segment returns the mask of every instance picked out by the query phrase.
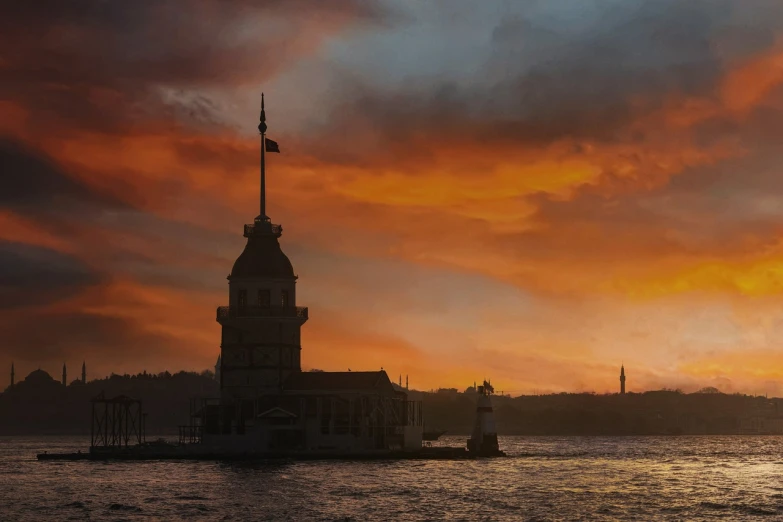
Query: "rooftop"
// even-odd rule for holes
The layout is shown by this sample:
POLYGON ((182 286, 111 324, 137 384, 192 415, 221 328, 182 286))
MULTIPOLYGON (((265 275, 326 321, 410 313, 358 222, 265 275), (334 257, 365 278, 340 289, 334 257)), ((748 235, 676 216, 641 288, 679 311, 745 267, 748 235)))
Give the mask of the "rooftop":
POLYGON ((368 372, 299 372, 291 374, 285 382, 283 387, 287 391, 314 391, 367 390, 387 388, 393 390, 391 383, 385 370, 368 372))

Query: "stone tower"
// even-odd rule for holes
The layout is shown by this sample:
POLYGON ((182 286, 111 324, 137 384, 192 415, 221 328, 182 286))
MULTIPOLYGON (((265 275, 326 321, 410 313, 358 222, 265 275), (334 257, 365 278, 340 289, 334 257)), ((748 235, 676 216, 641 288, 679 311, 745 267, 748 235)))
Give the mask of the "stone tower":
POLYGON ((83 361, 82 370, 81 376, 82 384, 86 384, 86 363, 87 362, 83 361))
POLYGON ((296 306, 296 276, 290 260, 283 252, 279 242, 283 227, 273 223, 266 215, 265 200, 265 152, 279 152, 278 144, 265 138, 266 126, 262 94, 262 107, 259 128, 261 136, 261 184, 260 213, 253 223, 244 226, 245 248, 235 262, 228 278, 229 284, 228 305, 217 308, 217 320, 222 327, 219 379, 222 399, 250 399, 260 395, 278 393, 284 380, 293 372, 301 371, 300 356, 301 348, 300 331, 308 316, 307 308, 296 306))
POLYGON ((63 386, 67 386, 67 376, 66 365, 64 362, 62 370, 62 382, 63 386))
POLYGON ((620 380, 620 394, 625 394, 626 390, 625 386, 626 378, 624 371, 624 365, 621 365, 620 380))

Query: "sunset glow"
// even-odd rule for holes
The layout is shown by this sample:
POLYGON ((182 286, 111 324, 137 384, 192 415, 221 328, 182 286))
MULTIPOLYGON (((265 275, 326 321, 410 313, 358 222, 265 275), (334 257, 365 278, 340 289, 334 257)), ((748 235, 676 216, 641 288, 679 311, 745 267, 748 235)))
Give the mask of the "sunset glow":
MULTIPOLYGON (((261 2, 194 0, 186 15, 153 1, 117 2, 85 14, 63 2, 42 14, 17 5, 15 16, 0 20, 0 39, 15 52, 0 52, 0 303, 0 366, 24 376, 38 367, 55 371, 65 362, 75 370, 86 360, 92 374, 214 368, 221 340, 214 308, 227 302, 226 276, 243 247, 242 227, 258 214, 260 92, 265 91, 268 134, 283 152, 267 159, 268 215, 285 229, 280 242, 298 274, 297 303, 309 307, 309 320, 302 330, 302 367, 329 370, 386 370, 394 381, 409 374, 411 388, 466 387, 489 376, 496 390, 511 393, 616 390, 620 364, 624 363, 630 390, 716 387, 723 391, 783 395, 783 162, 783 7, 769 1, 750 18, 739 3, 631 0, 611 9, 561 2, 509 2, 501 8, 470 3, 462 18, 440 16, 449 3, 402 1, 261 2)), ((0 390, 9 383, 8 371, 1 371, 0 390)))

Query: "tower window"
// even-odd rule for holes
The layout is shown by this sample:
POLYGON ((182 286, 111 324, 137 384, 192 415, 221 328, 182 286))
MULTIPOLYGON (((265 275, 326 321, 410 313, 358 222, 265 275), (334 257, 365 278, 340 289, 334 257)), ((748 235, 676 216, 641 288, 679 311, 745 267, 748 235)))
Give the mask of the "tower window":
POLYGON ((270 306, 271 299, 270 294, 270 289, 262 289, 258 291, 258 306, 262 307, 266 307, 270 306))
POLYGON ((289 305, 289 300, 288 291, 284 289, 281 293, 281 306, 284 307, 288 307, 289 305))
POLYGON ((241 289, 238 293, 238 305, 240 308, 244 308, 246 306, 247 302, 247 292, 245 289, 241 289))

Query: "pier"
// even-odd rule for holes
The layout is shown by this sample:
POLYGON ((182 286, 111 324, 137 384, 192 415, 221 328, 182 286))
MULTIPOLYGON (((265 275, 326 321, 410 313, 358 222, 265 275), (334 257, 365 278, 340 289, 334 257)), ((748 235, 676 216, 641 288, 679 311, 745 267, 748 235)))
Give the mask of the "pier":
POLYGON ((335 460, 359 461, 380 460, 460 460, 478 458, 464 448, 450 447, 434 448, 430 447, 419 450, 366 451, 362 452, 347 451, 257 452, 227 452, 223 450, 212 450, 188 445, 183 446, 173 445, 166 447, 138 446, 118 449, 71 453, 43 453, 36 456, 39 461, 84 461, 174 460, 231 461, 245 461, 288 460, 292 461, 335 460))

